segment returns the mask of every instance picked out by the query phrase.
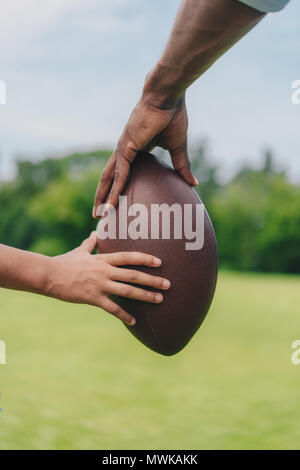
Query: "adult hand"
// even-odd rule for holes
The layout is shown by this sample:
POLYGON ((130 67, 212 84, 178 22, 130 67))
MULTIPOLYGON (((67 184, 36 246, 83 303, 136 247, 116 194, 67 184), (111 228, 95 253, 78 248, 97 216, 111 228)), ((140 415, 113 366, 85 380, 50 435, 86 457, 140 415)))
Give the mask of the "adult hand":
POLYGON ((50 267, 47 278, 46 288, 43 294, 68 302, 89 304, 100 307, 129 325, 135 325, 135 319, 109 298, 110 293, 152 303, 160 303, 163 299, 163 294, 132 286, 128 282, 164 290, 169 289, 170 284, 168 280, 132 269, 123 268, 119 266, 132 265, 141 265, 153 267, 161 266, 161 260, 151 255, 137 252, 125 252, 106 254, 92 254, 97 242, 97 233, 93 231, 89 238, 84 241, 80 246, 68 253, 51 258, 50 267))
POLYGON ((154 147, 159 146, 169 151, 174 167, 187 183, 193 186, 199 184, 191 172, 187 151, 187 139, 188 119, 184 95, 166 108, 155 99, 150 98, 147 93, 143 93, 143 95, 139 101, 131 114, 128 122, 118 142, 117 148, 111 156, 104 170, 96 192, 93 211, 93 217, 99 216, 97 209, 106 199, 109 193, 108 203, 114 206, 118 205, 118 199, 126 183, 129 173, 131 163, 133 162, 138 151, 142 150, 151 151, 154 147))
POLYGON ((188 121, 185 103, 185 92, 193 82, 199 78, 212 64, 249 31, 264 17, 265 13, 237 1, 229 0, 182 0, 175 19, 171 33, 163 53, 155 67, 147 76, 142 96, 133 111, 118 143, 117 148, 110 158, 105 168, 96 192, 93 215, 97 217, 97 209, 106 199, 110 191, 108 202, 114 206, 118 203, 118 198, 125 185, 131 164, 139 150, 149 151, 156 146, 160 146, 170 151, 174 167, 187 182, 192 185, 197 185, 197 181, 191 173, 187 152, 187 133, 188 121))

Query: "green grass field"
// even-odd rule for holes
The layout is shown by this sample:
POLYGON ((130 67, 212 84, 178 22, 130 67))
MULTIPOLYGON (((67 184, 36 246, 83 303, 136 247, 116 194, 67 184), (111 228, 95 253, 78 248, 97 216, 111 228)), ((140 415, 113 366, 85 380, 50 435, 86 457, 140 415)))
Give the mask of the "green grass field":
POLYGON ((220 274, 214 303, 201 329, 184 351, 173 357, 161 357, 139 344, 116 319, 92 307, 67 304, 33 295, 2 290, 0 294, 1 321, 0 328, 0 339, 7 343, 7 365, 0 366, 1 415, 0 428, 0 449, 287 449, 300 447, 300 410, 299 403, 300 367, 291 363, 291 344, 294 339, 300 339, 300 277, 235 274, 224 272, 220 274))

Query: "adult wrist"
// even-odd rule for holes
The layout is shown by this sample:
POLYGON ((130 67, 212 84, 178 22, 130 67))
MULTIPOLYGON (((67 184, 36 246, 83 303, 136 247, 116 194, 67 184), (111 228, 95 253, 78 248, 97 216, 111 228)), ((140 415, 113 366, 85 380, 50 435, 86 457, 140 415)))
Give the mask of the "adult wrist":
POLYGON ((146 77, 142 97, 143 101, 162 109, 167 109, 175 107, 180 103, 185 93, 185 89, 182 85, 181 72, 179 68, 163 65, 159 63, 146 77))

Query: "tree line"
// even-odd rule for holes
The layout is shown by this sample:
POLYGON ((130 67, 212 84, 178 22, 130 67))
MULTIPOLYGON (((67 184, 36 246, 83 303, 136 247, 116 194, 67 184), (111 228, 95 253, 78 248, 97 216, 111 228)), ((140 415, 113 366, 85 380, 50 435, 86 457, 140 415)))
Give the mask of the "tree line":
MULTIPOLYGON (((300 273, 300 187, 290 181, 284 171, 279 171, 274 168, 272 155, 269 151, 264 154, 261 168, 256 170, 246 166, 242 168, 226 183, 220 181, 217 167, 213 165, 207 155, 206 146, 202 144, 190 152, 193 170, 200 183, 196 189, 209 212, 217 235, 220 265, 229 269, 253 271, 300 273)), ((9 245, 50 255, 55 255, 74 249, 97 225, 91 215, 94 195, 99 178, 111 151, 106 149, 85 153, 77 153, 61 158, 50 158, 37 162, 27 160, 18 161, 16 176, 12 181, 0 183, 0 205, 1 209, 0 242, 9 245)))

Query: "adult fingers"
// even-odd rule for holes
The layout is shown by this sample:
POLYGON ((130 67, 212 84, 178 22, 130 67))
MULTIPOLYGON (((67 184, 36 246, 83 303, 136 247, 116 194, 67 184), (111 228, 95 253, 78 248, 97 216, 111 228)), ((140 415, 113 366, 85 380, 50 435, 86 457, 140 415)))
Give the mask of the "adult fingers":
POLYGON ((191 167, 187 151, 187 140, 180 145, 174 149, 170 150, 170 154, 172 161, 174 167, 186 182, 192 186, 195 186, 199 184, 198 180, 194 176, 191 171, 191 167))
POLYGON ((105 200, 112 185, 114 179, 116 166, 117 152, 115 151, 111 156, 108 161, 102 173, 102 175, 95 194, 94 204, 93 211, 93 217, 96 218, 100 216, 100 215, 97 211, 100 205, 104 203, 105 200))
POLYGON ((131 164, 134 160, 136 156, 138 150, 134 146, 133 142, 129 141, 124 141, 124 136, 120 141, 118 146, 117 153, 117 158, 114 179, 111 189, 109 194, 108 203, 115 207, 117 206, 119 197, 123 190, 127 181, 130 169, 131 164))

